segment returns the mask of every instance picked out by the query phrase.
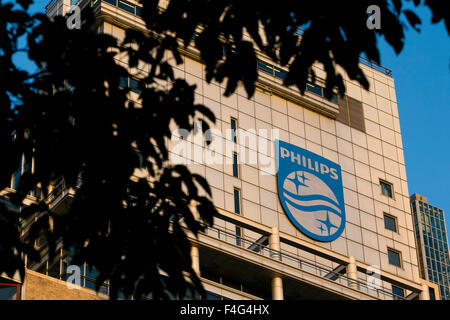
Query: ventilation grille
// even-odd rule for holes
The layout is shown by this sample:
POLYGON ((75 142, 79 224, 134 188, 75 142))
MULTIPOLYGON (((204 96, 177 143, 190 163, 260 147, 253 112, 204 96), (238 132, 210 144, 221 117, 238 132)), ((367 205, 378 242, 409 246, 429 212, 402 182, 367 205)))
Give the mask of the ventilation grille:
POLYGON ((350 97, 346 96, 343 98, 339 96, 338 99, 339 110, 339 114, 336 120, 358 130, 365 132, 364 116, 363 111, 362 103, 359 101, 350 97))

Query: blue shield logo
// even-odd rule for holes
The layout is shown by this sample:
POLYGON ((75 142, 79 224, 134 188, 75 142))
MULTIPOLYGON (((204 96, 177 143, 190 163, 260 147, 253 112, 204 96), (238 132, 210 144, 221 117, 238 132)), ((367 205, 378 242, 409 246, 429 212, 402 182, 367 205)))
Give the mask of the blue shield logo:
POLYGON ((313 239, 324 242, 329 242, 338 238, 342 233, 345 227, 345 210, 341 169, 340 165, 304 149, 282 141, 276 140, 276 146, 278 194, 282 205, 286 214, 294 225, 303 233, 313 239))

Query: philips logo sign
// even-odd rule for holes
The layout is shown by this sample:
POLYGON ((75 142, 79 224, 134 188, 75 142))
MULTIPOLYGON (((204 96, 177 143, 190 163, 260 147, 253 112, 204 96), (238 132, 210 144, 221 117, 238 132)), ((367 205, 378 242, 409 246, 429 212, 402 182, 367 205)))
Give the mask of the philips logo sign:
POLYGON ((279 197, 285 212, 293 224, 304 234, 318 241, 329 242, 338 238, 342 233, 345 227, 345 210, 341 170, 339 165, 312 152, 277 139, 276 144, 278 177, 277 175, 279 197))

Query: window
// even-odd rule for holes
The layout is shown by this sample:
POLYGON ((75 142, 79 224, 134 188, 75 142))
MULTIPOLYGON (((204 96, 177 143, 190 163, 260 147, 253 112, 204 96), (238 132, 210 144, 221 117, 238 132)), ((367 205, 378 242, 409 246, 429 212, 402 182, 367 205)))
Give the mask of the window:
POLYGON ((124 1, 119 0, 118 5, 118 7, 133 14, 135 14, 135 6, 131 4, 124 1))
POLYGON ((233 175, 234 177, 238 177, 239 176, 238 163, 238 157, 237 153, 233 153, 233 175))
POLYGON ((397 225, 396 218, 387 214, 384 214, 384 222, 385 228, 394 232, 397 232, 397 225))
POLYGON ((207 300, 222 300, 221 296, 219 296, 219 295, 208 292, 206 292, 204 297, 206 301, 207 300))
POLYGON ((20 300, 20 286, 19 284, 9 283, 0 283, 0 300, 20 300))
POLYGON ((236 245, 239 246, 241 245, 242 229, 240 228, 242 227, 236 226, 235 230, 236 238, 236 245))
POLYGON ((394 299, 399 299, 399 297, 403 298, 404 296, 404 290, 402 288, 392 285, 392 292, 395 296, 394 295, 394 299))
POLYGON ((401 257, 400 252, 397 251, 393 249, 388 248, 388 258, 389 264, 399 267, 401 267, 401 257))
POLYGON ((142 91, 140 84, 141 83, 137 80, 136 79, 130 78, 130 90, 135 93, 140 94, 142 91))
POLYGON ((236 214, 240 214, 240 191, 238 189, 234 189, 234 206, 235 212, 236 214))
POLYGON ((381 193, 386 196, 392 198, 393 198, 392 185, 391 183, 381 180, 380 181, 381 193))
POLYGON ((122 75, 119 79, 119 87, 122 88, 129 88, 130 90, 131 91, 136 93, 139 94, 142 92, 141 86, 141 82, 138 80, 133 78, 127 77, 122 77, 122 75))
POLYGON ((237 142, 236 132, 237 128, 237 120, 233 118, 231 118, 231 138, 232 142, 237 142))
POLYGON ((311 83, 308 83, 306 86, 306 90, 310 92, 314 93, 321 96, 323 95, 321 87, 311 83))

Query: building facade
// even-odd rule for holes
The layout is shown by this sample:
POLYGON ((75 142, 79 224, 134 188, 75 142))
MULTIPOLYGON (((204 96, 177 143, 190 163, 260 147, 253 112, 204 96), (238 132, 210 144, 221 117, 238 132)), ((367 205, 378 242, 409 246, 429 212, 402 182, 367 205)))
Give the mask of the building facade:
POLYGON ((420 274, 422 278, 439 285, 439 293, 442 299, 450 300, 450 261, 447 235, 446 231, 444 211, 432 205, 428 204, 427 198, 417 194, 413 194, 410 198, 414 225, 414 229, 417 242, 417 246, 420 274))
MULTIPOLYGON (((203 138, 189 135, 180 139, 181 131, 174 128, 174 137, 168 143, 171 147, 171 161, 186 164, 191 171, 205 176, 211 186, 213 201, 220 214, 214 220, 214 225, 196 237, 190 235, 194 270, 199 274, 210 299, 363 299, 372 300, 429 299, 429 288, 437 288, 432 283, 420 278, 420 274, 410 206, 395 86, 390 70, 361 59, 361 66, 370 84, 369 92, 345 76, 347 92, 344 98, 334 96, 330 101, 324 97, 325 73, 319 64, 315 66, 316 84, 309 84, 304 96, 295 88, 282 86, 286 70, 273 64, 261 53, 257 53, 259 78, 254 96, 250 100, 241 86, 229 97, 224 96, 224 84, 206 82, 203 65, 195 48, 188 47, 182 51, 184 64, 177 65, 168 52, 167 57, 174 69, 175 77, 196 85, 196 100, 211 109, 217 119, 215 124, 210 124, 214 154, 210 153, 203 138)), ((92 6, 98 18, 98 30, 123 40, 127 28, 146 29, 140 16, 141 8, 137 2, 120 0, 92 1, 80 0, 78 6, 92 6)), ((70 261, 62 248, 57 261, 44 261, 38 266, 30 266, 31 279, 48 277, 63 284, 70 261)), ((50 203, 56 209, 65 207, 71 196, 63 185, 56 187, 50 203)), ((70 6, 68 0, 52 0, 46 9, 48 15, 64 14, 70 6)), ((83 287, 89 288, 95 275, 82 265, 83 287)), ((21 294, 22 298, 40 298, 35 294, 28 295, 26 290, 37 290, 25 280, 21 294)), ((131 72, 148 72, 148 66, 142 65, 131 72)), ((139 101, 138 93, 131 90, 130 99, 139 101)), ((108 295, 108 288, 106 284, 102 292, 108 295)))

